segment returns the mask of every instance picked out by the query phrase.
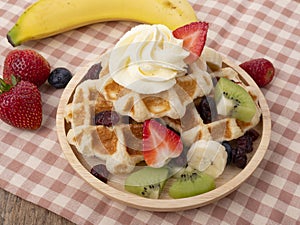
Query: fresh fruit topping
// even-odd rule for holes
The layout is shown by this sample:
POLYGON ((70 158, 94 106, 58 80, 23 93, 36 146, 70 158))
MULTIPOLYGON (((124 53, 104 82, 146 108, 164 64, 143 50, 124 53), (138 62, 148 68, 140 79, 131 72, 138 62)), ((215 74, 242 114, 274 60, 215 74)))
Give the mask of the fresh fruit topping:
POLYGON ((21 81, 17 84, 15 83, 16 79, 12 78, 13 84, 11 85, 6 84, 1 78, 0 81, 0 119, 6 123, 11 125, 15 127, 26 129, 37 129, 41 126, 42 118, 42 109, 41 96, 37 86, 27 81, 21 81))
POLYGON ((144 121, 143 132, 143 153, 144 159, 147 165, 153 167, 161 167, 168 163, 171 158, 175 158, 179 156, 183 150, 183 145, 179 135, 153 119, 144 121))
POLYGON ((206 41, 208 29, 208 23, 198 21, 200 22, 193 22, 191 23, 178 28, 173 31, 174 38, 175 37, 179 39, 183 39, 183 47, 187 49, 191 53, 189 57, 188 62, 194 61, 198 58, 200 57, 206 41))
POLYGON ((102 111, 97 114, 96 113, 95 120, 95 125, 101 125, 110 127, 118 123, 120 119, 120 118, 117 112, 113 111, 102 111))
POLYGON ((92 175, 93 175, 103 182, 106 183, 107 183, 108 179, 109 173, 105 165, 103 164, 98 164, 93 167, 92 167, 91 171, 92 175))
POLYGON ((187 154, 188 166, 201 172, 203 172, 215 178, 219 177, 223 172, 226 166, 227 160, 227 152, 225 151, 225 147, 218 142, 214 141, 208 141, 200 140, 196 142, 190 147, 190 148, 187 154))
POLYGON ((217 117, 217 110, 215 102, 213 98, 208 96, 205 96, 201 99, 199 104, 196 104, 196 108, 199 114, 202 119, 204 124, 206 124, 210 123, 216 119, 217 117))
POLYGON ((170 187, 169 190, 169 195, 173 198, 177 199, 179 198, 183 198, 195 196, 212 190, 216 188, 214 178, 209 175, 205 173, 202 173, 196 170, 186 170, 180 174, 180 177, 176 179, 170 187))
POLYGON ((224 146, 227 153, 227 161, 226 165, 229 165, 232 161, 232 148, 229 142, 227 141, 223 141, 221 144, 224 146))
POLYGON ((259 87, 263 87, 270 83, 272 80, 275 74, 275 69, 272 63, 268 60, 264 58, 257 58, 259 59, 255 59, 247 61, 241 64, 240 63, 240 67, 244 69, 253 79, 259 87))
POLYGON ((16 77, 21 80, 28 81, 38 86, 42 85, 48 78, 50 71, 50 66, 47 60, 41 55, 35 51, 30 49, 26 49, 22 50, 17 49, 9 52, 5 59, 3 73, 3 77, 6 83, 11 84, 11 77, 12 75, 16 77))
POLYGON ((62 67, 58 67, 60 68, 55 68, 50 74, 48 78, 48 83, 54 87, 58 89, 64 88, 68 84, 72 77, 72 76, 71 72, 67 69, 62 67))
POLYGON ((219 114, 232 117, 240 120, 246 122, 250 122, 255 114, 257 109, 255 104, 252 98, 248 92, 242 87, 236 84, 232 81, 226 78, 221 77, 217 83, 215 90, 215 101, 217 104, 217 110, 219 114))
POLYGON ((205 46, 204 47, 201 56, 202 59, 204 60, 211 71, 217 71, 221 69, 222 68, 222 64, 223 62, 222 57, 217 51, 212 48, 205 46))
POLYGON ((133 173, 132 173, 126 178, 125 183, 125 190, 143 197, 154 199, 158 199, 161 192, 165 184, 165 183, 169 176, 169 172, 167 168, 159 168, 145 167, 133 173))

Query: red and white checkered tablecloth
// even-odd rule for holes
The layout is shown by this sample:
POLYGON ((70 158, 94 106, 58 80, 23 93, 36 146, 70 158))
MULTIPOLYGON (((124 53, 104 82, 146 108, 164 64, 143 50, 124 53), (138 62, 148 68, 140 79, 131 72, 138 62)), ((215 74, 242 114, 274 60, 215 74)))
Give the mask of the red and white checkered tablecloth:
MULTIPOLYGON (((65 158, 58 142, 55 123, 56 111, 62 90, 55 90, 45 83, 41 88, 44 114, 42 126, 38 131, 26 131, 14 128, 0 121, 0 187, 18 196, 50 210, 78 224, 185 224, 300 224, 300 93, 300 0, 261 1, 257 0, 246 1, 238 0, 218 0, 202 1, 190 0, 200 20, 204 20, 210 23, 207 45, 216 49, 238 64, 252 58, 265 57, 272 61, 276 68, 276 77, 270 85, 262 89, 270 108, 272 121, 272 133, 269 148, 262 162, 249 179, 230 195, 214 203, 197 209, 173 213, 162 213, 137 210, 111 200, 97 192, 76 174, 65 158)), ((112 46, 128 30, 136 24, 132 22, 108 22, 87 26, 46 39, 30 42, 18 48, 32 48, 38 51, 49 61, 53 68, 60 66, 68 67, 73 73, 112 46)), ((18 17, 33 0, 6 0, 0 2, 0 73, 2 73, 5 56, 12 48, 7 41, 5 36, 18 17)))

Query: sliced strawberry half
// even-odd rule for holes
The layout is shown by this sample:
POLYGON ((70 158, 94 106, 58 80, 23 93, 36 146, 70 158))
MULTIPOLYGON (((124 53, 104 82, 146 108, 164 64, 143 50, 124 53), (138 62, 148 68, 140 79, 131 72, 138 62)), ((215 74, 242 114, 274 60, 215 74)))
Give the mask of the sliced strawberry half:
POLYGON ((179 39, 183 39, 183 47, 189 51, 190 51, 190 55, 187 60, 188 62, 192 62, 196 60, 201 54, 205 44, 207 36, 208 28, 209 26, 207 22, 203 22, 199 21, 200 22, 193 22, 184 26, 180 27, 173 31, 173 35, 174 37, 179 39))
POLYGON ((179 135, 153 119, 144 121, 143 130, 143 154, 145 162, 149 166, 158 168, 163 166, 168 163, 171 158, 175 158, 179 156, 183 150, 183 145, 179 135))

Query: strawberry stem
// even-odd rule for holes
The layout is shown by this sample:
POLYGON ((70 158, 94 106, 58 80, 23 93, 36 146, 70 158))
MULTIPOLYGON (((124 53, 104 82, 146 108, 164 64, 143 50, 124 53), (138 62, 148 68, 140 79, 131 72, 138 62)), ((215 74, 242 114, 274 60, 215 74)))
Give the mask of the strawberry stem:
POLYGON ((8 84, 1 78, 0 79, 0 94, 1 94, 10 90, 12 86, 8 84))
POLYGON ((11 75, 11 80, 12 86, 14 86, 20 81, 17 79, 18 78, 13 75, 11 75))

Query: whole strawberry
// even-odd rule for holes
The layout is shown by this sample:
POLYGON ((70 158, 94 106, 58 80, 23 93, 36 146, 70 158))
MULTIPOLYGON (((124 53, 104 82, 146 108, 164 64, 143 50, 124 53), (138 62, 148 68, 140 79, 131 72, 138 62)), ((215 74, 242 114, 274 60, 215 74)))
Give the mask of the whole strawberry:
POLYGON ((37 86, 27 81, 20 81, 19 83, 15 84, 16 79, 12 79, 13 85, 7 85, 0 77, 0 119, 6 123, 11 125, 15 127, 26 129, 37 129, 41 126, 42 118, 42 107, 41 96, 37 86))
POLYGON ((9 52, 5 59, 3 73, 3 77, 6 83, 11 84, 11 76, 13 75, 21 80, 28 81, 38 86, 42 84, 48 79, 50 72, 50 66, 47 60, 41 55, 37 52, 33 50, 28 49, 21 50, 17 49, 9 52))
POLYGON ((271 82, 273 78, 275 73, 275 69, 273 65, 269 60, 262 58, 257 58, 259 59, 255 59, 248 61, 245 62, 241 64, 240 63, 240 67, 244 69, 253 79, 257 84, 259 87, 263 87, 270 83, 271 82))

